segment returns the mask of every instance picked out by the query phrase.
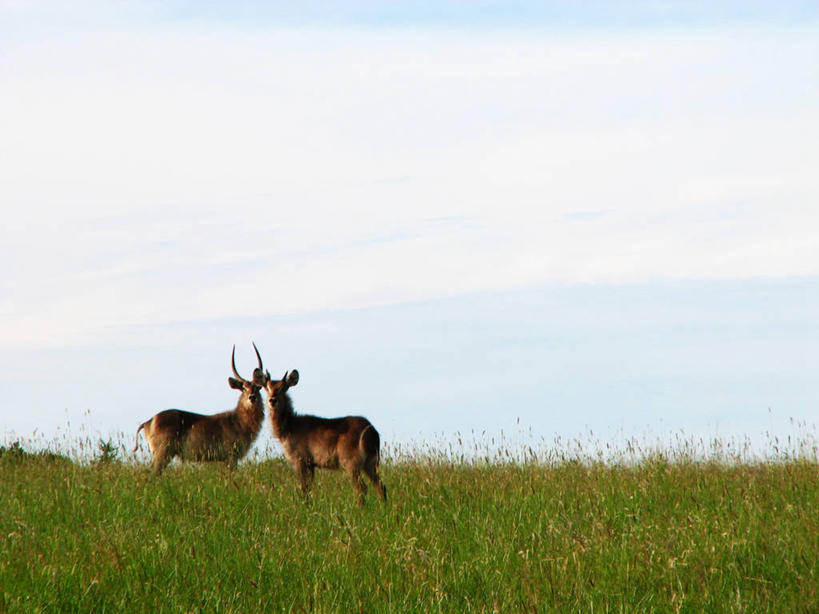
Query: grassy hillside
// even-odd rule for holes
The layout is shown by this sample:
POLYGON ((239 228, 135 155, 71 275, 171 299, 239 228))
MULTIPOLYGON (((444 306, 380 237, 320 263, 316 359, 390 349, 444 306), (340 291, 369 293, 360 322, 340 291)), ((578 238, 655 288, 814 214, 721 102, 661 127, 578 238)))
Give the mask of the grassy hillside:
POLYGON ((115 461, 79 464, 54 455, 31 455, 7 448, 0 459, 0 611, 79 611, 496 612, 815 612, 819 610, 819 471, 817 463, 793 460, 737 464, 665 461, 661 456, 632 465, 564 461, 547 464, 455 463, 419 458, 388 463, 381 470, 391 498, 385 507, 371 494, 365 508, 358 508, 347 480, 339 473, 320 473, 310 505, 300 498, 293 473, 282 461, 246 462, 232 473, 221 466, 174 466, 158 479, 143 467, 115 461))

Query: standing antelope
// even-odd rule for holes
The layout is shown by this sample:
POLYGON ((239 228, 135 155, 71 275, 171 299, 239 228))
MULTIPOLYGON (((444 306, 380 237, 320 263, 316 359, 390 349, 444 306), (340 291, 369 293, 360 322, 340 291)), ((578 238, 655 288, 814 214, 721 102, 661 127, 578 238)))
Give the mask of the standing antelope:
POLYGON ((205 415, 174 409, 170 409, 160 412, 139 426, 136 433, 136 445, 133 451, 137 451, 140 430, 144 429, 146 439, 153 455, 153 467, 159 474, 175 455, 184 461, 224 461, 232 469, 245 454, 256 439, 263 423, 264 407, 260 392, 265 383, 262 361, 254 342, 254 346, 259 366, 254 371, 252 381, 245 380, 238 374, 235 364, 235 344, 231 358, 231 365, 235 378, 228 378, 230 388, 242 391, 236 407, 232 410, 213 415, 205 415))
POLYGON ((350 416, 330 419, 307 415, 299 415, 294 412, 288 389, 298 383, 299 375, 297 370, 286 372, 282 380, 272 380, 268 371, 265 377, 265 384, 270 410, 270 417, 274 434, 282 444, 286 458, 297 473, 304 496, 308 495, 316 467, 335 470, 342 469, 350 476, 354 490, 359 494, 359 500, 363 505, 366 486, 361 476, 362 471, 372 481, 381 499, 386 502, 386 489, 377 473, 380 461, 380 436, 366 417, 350 416))

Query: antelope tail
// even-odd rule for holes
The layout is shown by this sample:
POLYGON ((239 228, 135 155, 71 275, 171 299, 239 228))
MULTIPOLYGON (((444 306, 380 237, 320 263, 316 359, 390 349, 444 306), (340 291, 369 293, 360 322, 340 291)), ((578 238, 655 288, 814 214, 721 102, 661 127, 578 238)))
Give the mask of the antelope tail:
POLYGON ((375 457, 377 467, 380 462, 380 437, 376 429, 370 424, 361 432, 359 443, 359 447, 365 459, 368 457, 375 457))
POLYGON ((150 420, 141 424, 140 424, 136 432, 135 441, 135 446, 133 450, 132 449, 132 454, 135 454, 137 452, 139 445, 139 434, 142 429, 150 422, 150 420))

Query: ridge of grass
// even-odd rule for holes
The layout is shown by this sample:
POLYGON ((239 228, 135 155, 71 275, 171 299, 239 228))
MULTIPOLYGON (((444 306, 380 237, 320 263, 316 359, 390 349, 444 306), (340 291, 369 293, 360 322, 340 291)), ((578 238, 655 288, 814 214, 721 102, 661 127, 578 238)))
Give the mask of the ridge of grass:
POLYGON ((550 463, 464 463, 426 457, 386 462, 381 471, 391 499, 384 507, 371 490, 366 507, 358 507, 347 479, 338 472, 319 472, 309 504, 301 498, 293 471, 280 459, 244 463, 232 472, 221 465, 179 465, 157 478, 142 466, 120 461, 111 447, 101 444, 95 462, 78 463, 57 455, 0 448, 0 612, 45 611, 522 612, 815 612, 819 606, 819 464, 798 458, 751 463, 669 460, 661 454, 631 464, 567 461, 550 463))

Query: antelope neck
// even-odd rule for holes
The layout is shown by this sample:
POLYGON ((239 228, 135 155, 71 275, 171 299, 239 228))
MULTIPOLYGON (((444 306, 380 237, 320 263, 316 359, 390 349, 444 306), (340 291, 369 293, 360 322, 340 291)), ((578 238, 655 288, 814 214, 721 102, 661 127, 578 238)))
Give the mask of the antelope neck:
POLYGON ((278 437, 285 435, 289 430, 291 421, 295 414, 292 405, 292 401, 286 393, 284 397, 279 399, 277 404, 270 403, 270 416, 275 435, 278 437))

